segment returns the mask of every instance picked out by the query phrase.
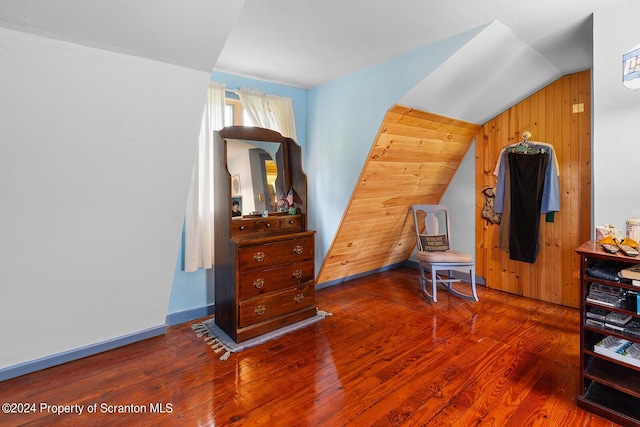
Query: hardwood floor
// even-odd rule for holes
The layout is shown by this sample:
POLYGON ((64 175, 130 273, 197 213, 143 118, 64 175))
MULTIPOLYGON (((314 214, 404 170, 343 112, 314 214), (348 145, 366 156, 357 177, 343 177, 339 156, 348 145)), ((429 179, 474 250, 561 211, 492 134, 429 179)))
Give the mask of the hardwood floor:
POLYGON ((437 304, 428 303, 420 293, 416 269, 400 268, 317 291, 318 307, 334 314, 318 323, 265 344, 234 354, 225 362, 191 331, 191 323, 171 327, 165 335, 0 383, 0 401, 35 404, 33 414, 0 414, 0 425, 128 425, 213 426, 258 425, 281 426, 559 426, 611 426, 616 425, 576 407, 579 384, 579 315, 578 310, 478 287, 480 302, 466 302, 440 290, 437 304), (41 405, 81 405, 84 413, 55 415, 41 405), (117 409, 147 411, 139 413, 117 413, 117 409))

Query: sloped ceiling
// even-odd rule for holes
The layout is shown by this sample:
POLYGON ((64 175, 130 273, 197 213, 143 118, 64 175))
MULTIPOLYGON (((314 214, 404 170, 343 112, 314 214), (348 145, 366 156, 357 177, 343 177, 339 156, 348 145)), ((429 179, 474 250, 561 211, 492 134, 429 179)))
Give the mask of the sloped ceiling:
POLYGON ((303 88, 314 87, 381 62, 445 40, 451 37, 498 20, 515 31, 518 37, 543 55, 565 74, 590 68, 592 59, 591 15, 595 10, 612 6, 628 0, 482 0, 400 0, 393 2, 386 0, 325 0, 321 1, 299 0, 246 0, 245 5, 216 66, 216 70, 303 88))
POLYGON ((621 4, 630 0, 538 0, 534 2, 506 0, 429 0, 400 0, 392 4, 386 0, 326 0, 320 1, 294 0, 1 0, 0 5, 0 26, 31 32, 76 43, 163 61, 205 71, 216 70, 301 88, 310 88, 381 62, 442 41, 453 36, 498 20, 515 31, 518 37, 539 52, 565 74, 590 68, 592 60, 591 14, 596 10, 621 4))
POLYGON ((170 63, 202 71, 211 72, 242 9, 244 0, 98 0, 1 0, 0 5, 0 26, 102 49, 170 63))
POLYGON ((495 21, 488 26, 399 100, 400 104, 473 123, 484 123, 544 86, 560 77, 562 72, 537 51, 521 39, 509 28, 501 22, 495 21))
POLYGON ((415 247, 415 237, 411 209, 413 203, 438 203, 458 168, 480 126, 397 105, 387 112, 333 243, 318 274, 318 284, 344 279, 407 260, 415 247))

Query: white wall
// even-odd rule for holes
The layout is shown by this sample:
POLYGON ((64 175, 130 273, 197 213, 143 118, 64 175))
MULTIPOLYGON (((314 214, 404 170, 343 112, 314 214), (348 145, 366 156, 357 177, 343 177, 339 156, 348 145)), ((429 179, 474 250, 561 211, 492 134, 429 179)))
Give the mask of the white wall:
POLYGON ((164 325, 184 214, 185 204, 209 73, 86 47, 0 28, 0 62, 3 66, 0 82, 0 335, 0 369, 164 325))
POLYGON ((450 212, 451 242, 451 247, 459 251, 470 254, 475 258, 476 247, 475 240, 475 226, 476 222, 475 207, 476 202, 475 177, 475 140, 469 148, 450 184, 440 202, 441 203, 449 206, 450 212))
POLYGON ((627 218, 640 215, 640 187, 638 183, 640 168, 640 158, 638 154, 640 145, 640 92, 628 89, 622 85, 622 56, 640 43, 640 26, 637 21, 640 14, 640 3, 630 0, 624 5, 599 11, 594 16, 594 43, 593 90, 593 199, 594 225, 608 223, 623 229, 627 218))

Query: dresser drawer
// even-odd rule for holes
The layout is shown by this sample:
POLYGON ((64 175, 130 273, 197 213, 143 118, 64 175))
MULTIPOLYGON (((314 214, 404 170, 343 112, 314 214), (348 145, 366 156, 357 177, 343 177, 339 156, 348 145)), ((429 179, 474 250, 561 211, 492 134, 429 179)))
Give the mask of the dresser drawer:
POLYGON ((280 316, 315 304, 315 291, 314 282, 302 286, 274 293, 261 297, 240 301, 239 306, 239 326, 244 327, 280 316))
POLYGON ((301 228, 302 224, 301 217, 301 215, 291 215, 293 216, 284 217, 280 219, 280 228, 284 230, 287 230, 301 228))
POLYGON ((239 300, 253 297, 286 288, 289 288, 314 279, 314 260, 307 260, 299 263, 295 263, 269 269, 259 270, 252 270, 240 273, 239 288, 239 300))
POLYGON ((274 217, 266 218, 255 221, 255 232, 261 232, 276 231, 280 228, 280 223, 278 219, 274 217))
POLYGON ((254 222, 249 221, 245 221, 241 219, 232 219, 231 224, 231 235, 236 237, 238 236, 247 235, 251 234, 255 232, 254 227, 255 226, 254 222))
POLYGON ((313 259, 314 249, 314 239, 312 235, 309 237, 305 237, 255 245, 240 246, 238 250, 238 267, 239 271, 263 269, 306 260, 313 259))

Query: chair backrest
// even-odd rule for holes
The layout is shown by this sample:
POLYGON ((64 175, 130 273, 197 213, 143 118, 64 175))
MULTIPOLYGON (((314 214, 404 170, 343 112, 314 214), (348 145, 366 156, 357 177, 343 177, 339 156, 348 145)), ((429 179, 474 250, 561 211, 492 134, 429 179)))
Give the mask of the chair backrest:
POLYGON ((425 251, 444 250, 449 249, 450 237, 450 231, 448 215, 448 205, 435 205, 417 204, 413 206, 414 223, 417 243, 419 251, 425 251), (444 236, 444 238, 440 237, 434 239, 433 236, 444 236), (442 242, 444 242, 445 248, 442 242))

